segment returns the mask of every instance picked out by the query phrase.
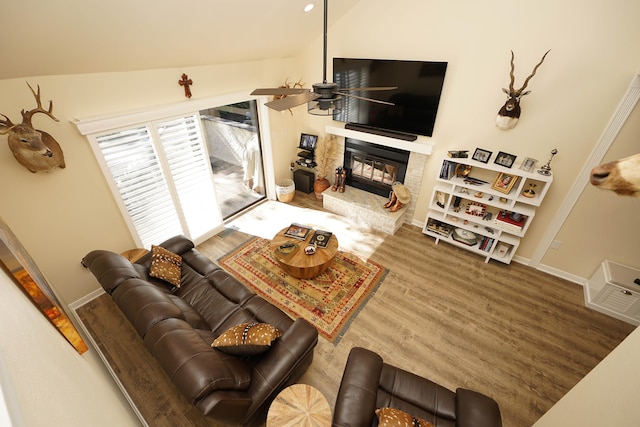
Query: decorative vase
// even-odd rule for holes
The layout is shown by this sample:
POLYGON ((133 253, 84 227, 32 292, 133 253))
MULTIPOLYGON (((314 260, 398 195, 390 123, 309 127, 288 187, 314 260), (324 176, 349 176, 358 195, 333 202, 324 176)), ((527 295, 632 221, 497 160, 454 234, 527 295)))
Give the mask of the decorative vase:
POLYGON ((323 197, 322 192, 324 191, 331 186, 329 180, 324 177, 319 177, 321 178, 317 178, 314 182, 314 192, 317 199, 322 200, 323 197))

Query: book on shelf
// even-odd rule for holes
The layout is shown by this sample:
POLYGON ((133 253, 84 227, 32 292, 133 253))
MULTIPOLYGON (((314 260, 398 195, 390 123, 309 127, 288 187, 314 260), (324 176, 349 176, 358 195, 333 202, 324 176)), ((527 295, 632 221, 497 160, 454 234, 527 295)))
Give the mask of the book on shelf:
POLYGON ((315 245, 320 248, 326 248, 332 236, 332 232, 321 230, 316 230, 313 235, 309 242, 310 245, 315 245))
POLYGON ((442 179, 449 180, 454 176, 455 171, 457 164, 457 163, 446 160, 444 161, 443 161, 439 177, 442 179))
POLYGON ((305 240, 312 229, 310 227, 300 224, 292 223, 284 233, 285 236, 294 238, 300 240, 305 240))

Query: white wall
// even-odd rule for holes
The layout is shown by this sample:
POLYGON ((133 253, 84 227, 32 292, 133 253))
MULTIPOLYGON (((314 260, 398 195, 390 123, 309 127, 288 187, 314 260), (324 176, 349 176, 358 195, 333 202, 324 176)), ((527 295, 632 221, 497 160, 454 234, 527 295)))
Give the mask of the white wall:
POLYGON ((76 427, 93 426, 116 427, 140 426, 139 421, 106 370, 93 348, 81 356, 48 321, 4 271, 0 269, 0 350, 5 367, 0 371, 11 378, 2 378, 2 386, 12 386, 12 389, 3 389, 3 394, 10 396, 17 404, 17 417, 22 419, 25 427, 38 427, 49 425, 76 427))
POLYGON ((637 358, 640 353, 640 329, 636 329, 615 349, 566 395, 533 425, 537 427, 583 427, 598 426, 635 427, 640 424, 640 406, 637 401, 640 394, 640 365, 637 358))

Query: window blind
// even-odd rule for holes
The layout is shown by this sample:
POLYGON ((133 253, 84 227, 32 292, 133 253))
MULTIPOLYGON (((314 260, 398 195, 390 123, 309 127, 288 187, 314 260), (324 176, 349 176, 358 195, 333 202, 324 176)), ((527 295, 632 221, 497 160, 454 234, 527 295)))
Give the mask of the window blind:
POLYGON ((146 248, 179 234, 183 234, 195 241, 222 223, 216 202, 209 161, 198 122, 196 114, 161 122, 156 122, 97 136, 96 140, 128 216, 129 222, 135 233, 139 244, 146 248))

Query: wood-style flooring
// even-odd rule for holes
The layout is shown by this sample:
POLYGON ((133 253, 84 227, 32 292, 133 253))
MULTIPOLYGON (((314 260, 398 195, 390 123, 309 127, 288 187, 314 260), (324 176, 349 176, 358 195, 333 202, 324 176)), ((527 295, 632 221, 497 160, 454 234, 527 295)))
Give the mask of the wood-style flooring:
MULTIPOLYGON (((434 245, 434 239, 422 234, 420 228, 405 224, 394 236, 381 233, 322 210, 322 205, 314 196, 297 192, 292 204, 268 201, 229 223, 226 231, 198 246, 199 250, 214 261, 241 244, 251 235, 271 236, 291 222, 299 222, 335 231, 341 248, 386 266, 391 270, 377 292, 357 316, 337 346, 320 337, 313 363, 300 382, 311 384, 323 393, 333 408, 345 362, 351 347, 360 346, 378 352, 386 362, 428 378, 452 390, 463 387, 479 391, 492 397, 500 404, 504 427, 530 426, 568 391, 633 330, 633 326, 584 307, 582 287, 517 263, 506 265, 495 261, 485 264, 482 258, 445 243, 434 245)), ((133 400, 152 426, 170 425, 219 426, 216 422, 205 423, 185 405, 174 407, 165 399, 158 402, 159 397, 171 393, 171 385, 164 380, 152 387, 139 376, 157 376, 158 372, 142 374, 132 365, 155 368, 153 361, 132 360, 126 351, 145 351, 132 344, 131 329, 119 319, 108 297, 101 297, 77 310, 79 315, 104 352, 109 353, 120 381, 142 391, 133 400)))

